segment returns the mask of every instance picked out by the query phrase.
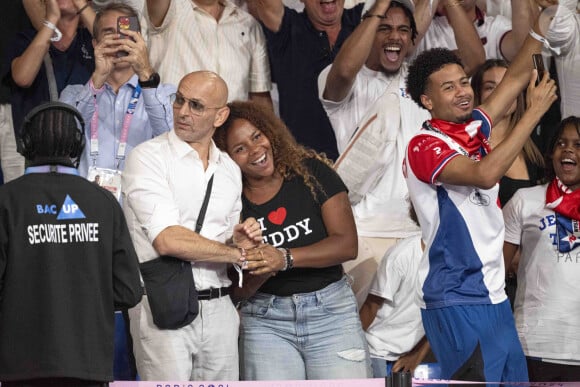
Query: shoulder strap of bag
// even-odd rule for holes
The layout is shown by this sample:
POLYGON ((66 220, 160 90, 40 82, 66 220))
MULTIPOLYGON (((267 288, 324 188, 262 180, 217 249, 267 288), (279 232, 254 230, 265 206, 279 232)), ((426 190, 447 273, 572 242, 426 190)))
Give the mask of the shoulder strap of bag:
POLYGON ((58 93, 56 81, 54 72, 54 68, 48 51, 43 58, 49 89, 50 101, 58 101, 58 93))
POLYGON ((212 175, 208 183, 203 203, 198 216, 196 226, 196 230, 195 228, 196 234, 200 232, 203 225, 204 220, 209 201, 210 195, 212 188, 214 175, 212 175))

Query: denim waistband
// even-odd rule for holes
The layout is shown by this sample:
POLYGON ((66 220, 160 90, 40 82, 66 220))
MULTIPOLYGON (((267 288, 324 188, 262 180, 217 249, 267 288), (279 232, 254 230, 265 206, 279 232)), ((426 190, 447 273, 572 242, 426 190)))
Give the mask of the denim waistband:
POLYGON ((339 290, 349 286, 349 278, 345 275, 339 280, 330 284, 323 288, 316 291, 305 293, 298 293, 291 296, 278 296, 266 293, 257 292, 254 296, 250 297, 252 301, 276 301, 277 304, 294 304, 297 302, 301 302, 313 299, 322 299, 336 294, 339 290))

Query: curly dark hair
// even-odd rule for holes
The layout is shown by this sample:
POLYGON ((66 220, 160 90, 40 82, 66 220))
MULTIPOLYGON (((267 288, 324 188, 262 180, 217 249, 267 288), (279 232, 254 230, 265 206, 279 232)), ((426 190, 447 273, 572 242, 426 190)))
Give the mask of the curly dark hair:
POLYGON ((553 162, 552 157, 558 140, 561 136, 564 130, 569 126, 575 127, 577 133, 580 135, 580 117, 574 116, 569 116, 561 121, 558 126, 551 139, 545 155, 545 172, 546 178, 550 181, 556 177, 555 172, 553 166, 553 162))
POLYGON ((269 109, 253 102, 245 101, 236 101, 228 103, 230 114, 225 122, 217 128, 213 136, 213 140, 220 149, 227 152, 227 144, 226 140, 228 131, 236 120, 246 120, 262 132, 268 139, 271 145, 276 170, 285 181, 295 176, 301 176, 305 184, 310 190, 315 200, 317 200, 316 191, 324 193, 323 188, 302 161, 309 158, 318 160, 332 167, 332 162, 324 154, 320 154, 297 143, 287 126, 269 109))
POLYGON ((444 48, 434 48, 421 52, 410 65, 408 69, 408 75, 406 81, 406 87, 413 100, 420 106, 425 108, 421 101, 421 97, 426 91, 429 76, 433 73, 439 70, 447 64, 455 64, 464 67, 459 57, 449 50, 444 48))

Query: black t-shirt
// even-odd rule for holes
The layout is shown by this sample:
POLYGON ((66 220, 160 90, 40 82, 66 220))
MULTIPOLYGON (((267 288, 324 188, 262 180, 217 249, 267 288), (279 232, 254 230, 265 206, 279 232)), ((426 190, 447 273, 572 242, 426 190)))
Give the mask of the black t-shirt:
MULTIPOLYGON (((294 177, 284 182, 279 191, 273 198, 264 204, 258 205, 252 203, 243 195, 243 218, 254 217, 261 223, 264 241, 276 247, 294 248, 311 245, 327 237, 327 233, 322 216, 321 207, 325 201, 338 193, 346 191, 346 187, 335 171, 321 161, 314 159, 308 159, 303 162, 320 184, 324 192, 317 189, 317 202, 313 196, 309 187, 305 185, 302 177, 294 177)), ((271 277, 258 291, 281 296, 310 292, 321 289, 341 278, 343 273, 342 265, 336 265, 325 268, 296 268, 286 271, 279 272, 275 277, 271 277)))
POLYGON ((500 179, 499 192, 499 199, 501 207, 505 206, 518 189, 530 187, 540 184, 544 176, 544 172, 542 168, 526 160, 526 165, 529 177, 527 180, 517 180, 504 176, 500 179))

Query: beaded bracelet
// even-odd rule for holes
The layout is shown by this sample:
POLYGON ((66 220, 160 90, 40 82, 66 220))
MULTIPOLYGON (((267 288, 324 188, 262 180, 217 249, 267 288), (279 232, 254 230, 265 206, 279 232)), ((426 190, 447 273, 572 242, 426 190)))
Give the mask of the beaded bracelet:
POLYGON ((285 266, 279 271, 284 271, 292 269, 294 264, 294 259, 289 249, 287 248, 278 248, 279 251, 282 252, 285 259, 285 266))
POLYGON ((286 250, 286 270, 289 270, 293 268, 294 264, 294 259, 289 249, 287 247, 286 250))

